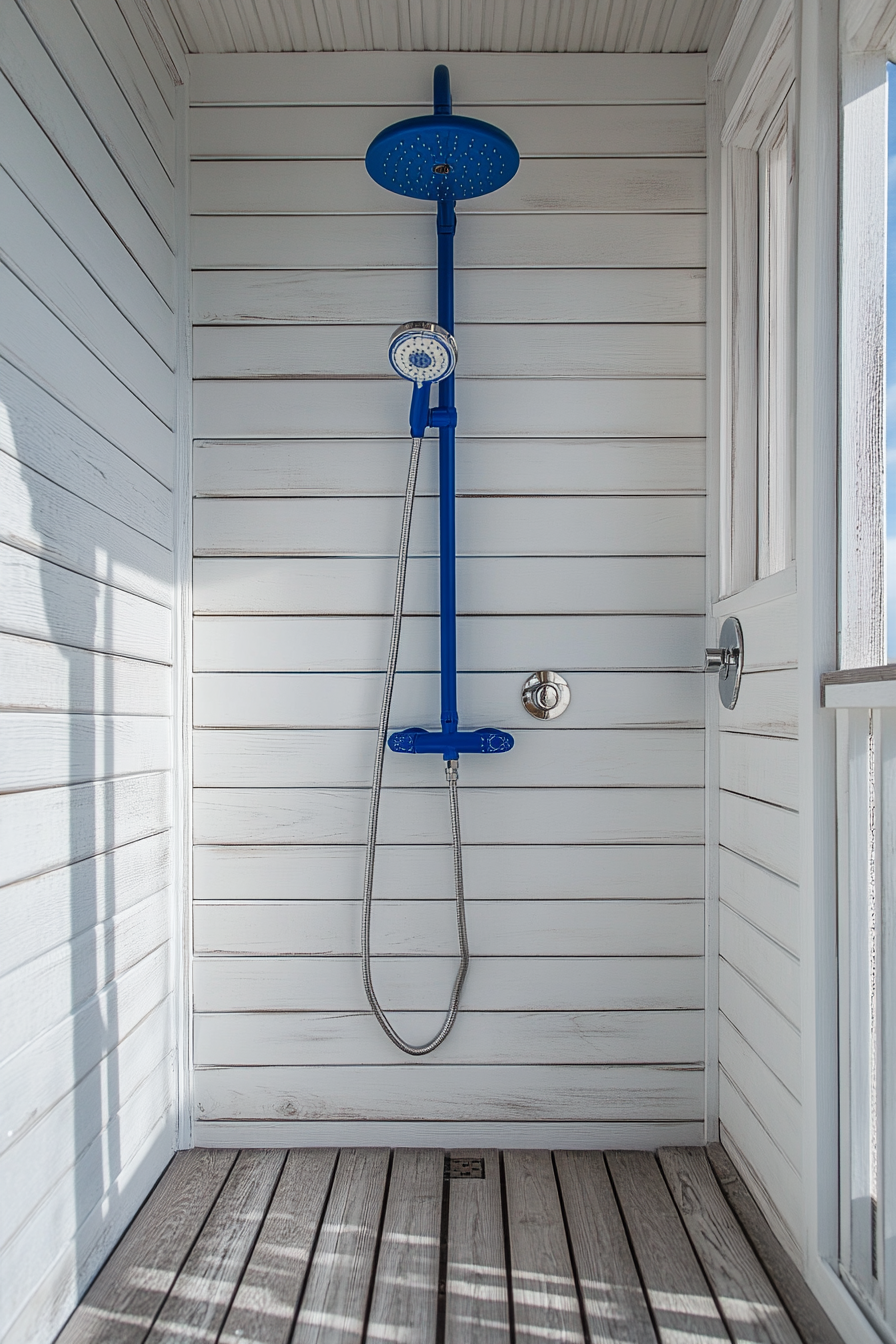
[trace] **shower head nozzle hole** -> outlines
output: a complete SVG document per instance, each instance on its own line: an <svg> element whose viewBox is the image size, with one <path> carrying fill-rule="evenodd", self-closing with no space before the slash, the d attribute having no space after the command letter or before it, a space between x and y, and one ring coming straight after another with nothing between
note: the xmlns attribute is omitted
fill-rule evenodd
<svg viewBox="0 0 896 1344"><path fill-rule="evenodd" d="M447 174L451 171L449 163L440 163L435 165L434 166L433 171L438 174Z"/></svg>

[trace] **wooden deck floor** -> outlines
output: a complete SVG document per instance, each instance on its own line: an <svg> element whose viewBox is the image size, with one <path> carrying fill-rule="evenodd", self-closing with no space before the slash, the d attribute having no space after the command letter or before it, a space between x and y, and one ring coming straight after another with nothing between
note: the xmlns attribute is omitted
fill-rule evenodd
<svg viewBox="0 0 896 1344"><path fill-rule="evenodd" d="M704 1149L665 1149L656 1154L640 1152L383 1150L194 1150L177 1156L58 1339L60 1344L193 1344L511 1344L707 1344L714 1340L756 1344L837 1344L837 1336L763 1221L720 1148L714 1149L712 1166Z"/></svg>

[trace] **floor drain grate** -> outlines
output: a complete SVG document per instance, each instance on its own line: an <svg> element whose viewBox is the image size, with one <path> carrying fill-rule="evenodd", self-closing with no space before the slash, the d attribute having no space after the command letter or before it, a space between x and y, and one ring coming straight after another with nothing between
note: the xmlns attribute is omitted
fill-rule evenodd
<svg viewBox="0 0 896 1344"><path fill-rule="evenodd" d="M476 1179L483 1180L485 1175L483 1158L463 1158L446 1156L445 1163L445 1178L449 1180L468 1179Z"/></svg>

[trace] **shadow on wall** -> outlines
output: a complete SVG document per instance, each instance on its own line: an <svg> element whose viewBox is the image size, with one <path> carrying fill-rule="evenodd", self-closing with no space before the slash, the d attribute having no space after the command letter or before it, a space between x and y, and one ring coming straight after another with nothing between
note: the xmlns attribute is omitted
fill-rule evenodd
<svg viewBox="0 0 896 1344"><path fill-rule="evenodd" d="M164 958L168 933L167 862L156 893L133 904L136 836L146 835L128 818L138 800L127 777L140 763L126 747L124 761L116 759L118 660L92 652L117 647L116 606L122 587L133 592L170 585L169 553L153 542L159 563L142 575L118 542L125 526L95 503L110 501L102 464L118 457L117 450L16 371L4 365L0 385L0 506L6 552L2 628L14 638L1 709L18 719L17 748L0 766L9 830L0 853L0 883L5 887L4 922L19 1001L28 1006L4 1031L0 1083L4 1121L0 1138L0 1171L7 1167L17 1195L0 1238L3 1279L0 1335L15 1321L40 1286L42 1337L51 1314L54 1334L122 1231L121 1219L135 1210L118 1178L133 1164L147 1135L125 1133L119 1111L145 1079L132 1064L123 1089L118 1046L123 1033L141 1030L140 1007L121 1023L119 976L153 952ZM156 1143L143 1156L154 1172L127 1174L144 1191L160 1167ZM170 1108L170 1085L166 1083L154 1127ZM169 1045L171 1037L145 1067L155 1072ZM24 1317L16 1329L32 1338ZM160 999L170 992L166 973Z"/></svg>

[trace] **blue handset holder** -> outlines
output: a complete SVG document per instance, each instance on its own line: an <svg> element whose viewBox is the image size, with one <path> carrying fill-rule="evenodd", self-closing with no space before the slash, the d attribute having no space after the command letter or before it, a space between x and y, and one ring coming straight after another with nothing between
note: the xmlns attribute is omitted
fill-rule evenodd
<svg viewBox="0 0 896 1344"><path fill-rule="evenodd" d="M390 148L397 131L405 136L409 122L388 129L375 139L368 152L367 167L376 180L393 191L437 200L438 300L438 325L453 335L454 327L454 236L456 228L455 200L491 192L514 174L520 158L510 138L496 128L452 114L449 72L442 64L434 71L434 116L418 120L420 138L429 137L430 158L446 160L430 167L426 155L421 155L420 180L405 180L398 172L390 176ZM453 372L438 383L438 406L430 408L430 383L414 384L410 412L411 436L422 437L428 427L439 429L440 625L441 731L436 733L415 727L390 734L387 744L394 753L441 754L445 760L456 760L461 752L492 754L510 751L514 744L512 734L493 728L459 732L457 701L456 593L455 431L457 420ZM477 147L487 149L490 174L479 170L464 180L462 161L452 165L450 157L454 151L463 157L467 136L471 146L478 135Z"/></svg>

